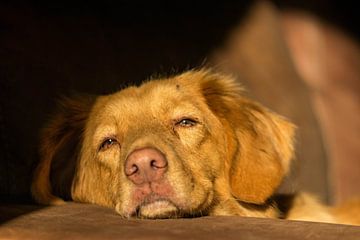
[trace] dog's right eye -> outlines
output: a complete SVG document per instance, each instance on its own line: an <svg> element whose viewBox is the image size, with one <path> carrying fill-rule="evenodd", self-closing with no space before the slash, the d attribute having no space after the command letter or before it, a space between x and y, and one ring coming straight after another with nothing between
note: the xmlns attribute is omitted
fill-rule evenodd
<svg viewBox="0 0 360 240"><path fill-rule="evenodd" d="M180 120L176 123L177 126L184 127L192 127L196 125L198 123L194 120L189 118L184 118Z"/></svg>
<svg viewBox="0 0 360 240"><path fill-rule="evenodd" d="M106 150L108 149L116 144L118 144L118 141L116 139L112 138L109 138L105 139L102 143L99 148L99 150L104 151L102 150Z"/></svg>

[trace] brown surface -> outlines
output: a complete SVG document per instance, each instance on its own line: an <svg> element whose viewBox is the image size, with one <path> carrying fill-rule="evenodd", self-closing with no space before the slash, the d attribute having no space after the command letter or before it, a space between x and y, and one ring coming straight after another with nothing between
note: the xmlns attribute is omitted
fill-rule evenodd
<svg viewBox="0 0 360 240"><path fill-rule="evenodd" d="M360 239L360 227L344 225L292 221L273 219L247 218L241 217L208 217L188 219L166 220L129 220L123 219L112 210L93 205L71 203L63 206L41 208L37 206L23 205L6 205L0 206L0 220L4 220L4 216L12 216L21 215L0 225L0 239L279 239L328 239Z"/></svg>

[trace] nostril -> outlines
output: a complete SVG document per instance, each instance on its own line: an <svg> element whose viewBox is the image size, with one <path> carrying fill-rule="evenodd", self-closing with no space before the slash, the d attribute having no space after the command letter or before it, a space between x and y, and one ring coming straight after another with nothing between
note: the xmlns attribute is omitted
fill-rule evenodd
<svg viewBox="0 0 360 240"><path fill-rule="evenodd" d="M163 161L151 160L150 165L151 167L156 169L161 168L165 168L167 166L167 162Z"/></svg>
<svg viewBox="0 0 360 240"><path fill-rule="evenodd" d="M125 171L127 176L130 176L138 172L139 171L139 167L137 165L133 164L131 167L126 169L126 171Z"/></svg>
<svg viewBox="0 0 360 240"><path fill-rule="evenodd" d="M158 168L158 166L156 164L156 160L151 160L150 165L150 166L154 168Z"/></svg>

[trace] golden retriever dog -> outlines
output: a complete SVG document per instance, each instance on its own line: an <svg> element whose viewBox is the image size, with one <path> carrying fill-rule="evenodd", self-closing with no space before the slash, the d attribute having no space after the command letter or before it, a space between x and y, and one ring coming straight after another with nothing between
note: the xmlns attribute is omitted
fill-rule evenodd
<svg viewBox="0 0 360 240"><path fill-rule="evenodd" d="M347 214L342 210L329 208L320 204L310 195L303 193L292 196L276 196L275 191L288 171L293 154L294 125L283 118L244 96L241 86L233 78L206 70L193 70L170 78L151 80L138 87L130 87L110 95L64 100L58 113L43 132L40 151L41 160L35 172L32 188L32 193L37 202L44 204L60 204L67 200L96 204L113 208L123 217L156 218L168 218L228 215L293 219L355 224L360 215Z"/></svg>

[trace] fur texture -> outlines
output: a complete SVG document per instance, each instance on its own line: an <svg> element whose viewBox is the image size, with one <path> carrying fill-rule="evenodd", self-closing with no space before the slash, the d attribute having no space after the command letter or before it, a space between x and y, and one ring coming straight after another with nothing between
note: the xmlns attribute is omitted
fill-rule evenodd
<svg viewBox="0 0 360 240"><path fill-rule="evenodd" d="M242 89L233 78L205 70L193 70L174 77L148 81L139 87L130 87L111 95L88 98L68 99L64 102L59 112L43 133L40 151L42 158L36 170L32 187L33 196L41 204L62 204L64 199L97 204L115 209L122 217L161 218L212 215L232 215L321 221L354 223L351 216L344 214L337 218L337 212L322 205L309 195L301 194L294 196L287 203L286 210L274 195L275 191L288 171L293 152L294 126L285 119L243 96ZM156 149L166 160L166 168L160 178L137 185L126 173L127 160L132 153L143 148Z"/></svg>

